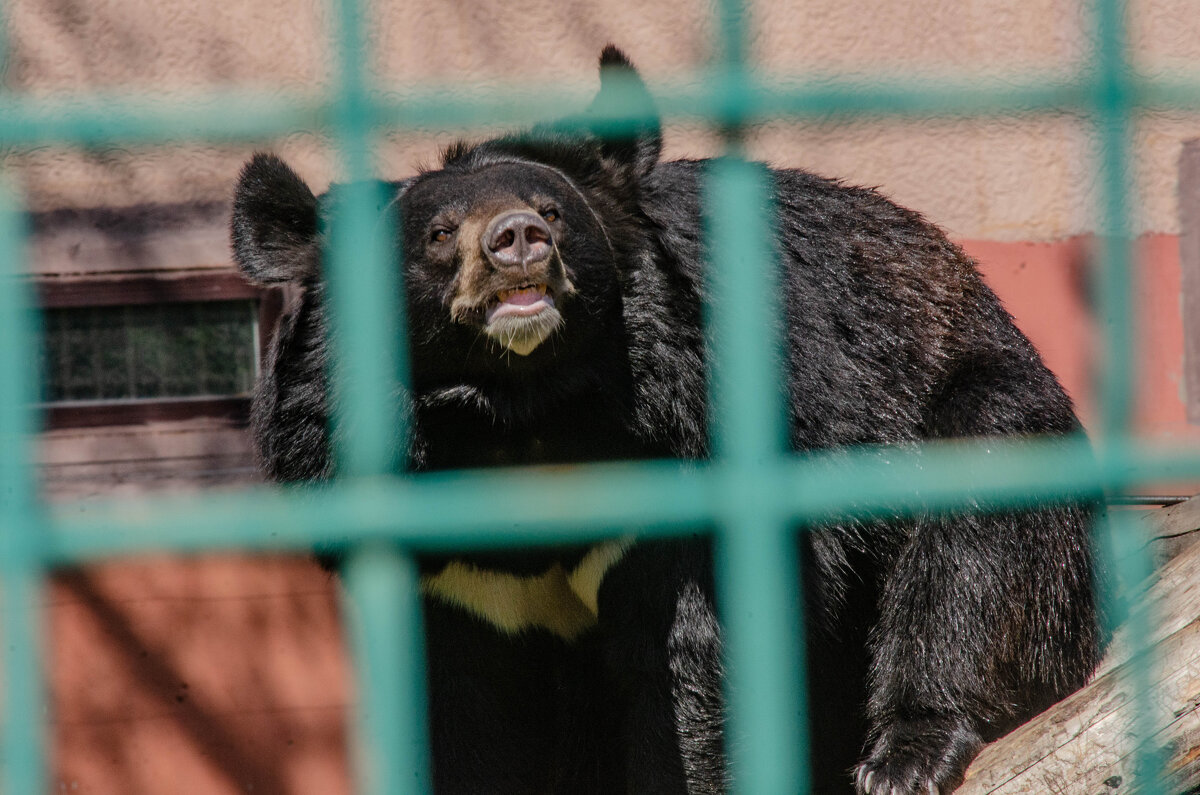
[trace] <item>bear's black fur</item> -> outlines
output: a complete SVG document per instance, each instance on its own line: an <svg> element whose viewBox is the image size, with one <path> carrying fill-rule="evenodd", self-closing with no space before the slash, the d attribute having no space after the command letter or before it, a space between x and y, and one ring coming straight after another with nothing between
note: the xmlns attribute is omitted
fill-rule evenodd
<svg viewBox="0 0 1200 795"><path fill-rule="evenodd" d="M707 455L705 344L701 324L706 229L701 218L702 161L660 162L660 129L651 123L618 139L557 125L447 150L441 168L389 185L400 211L412 364L413 434L407 461L415 470ZM720 644L708 544L686 539L422 560L426 598L434 777L438 792L724 792ZM897 793L950 791L979 747L1081 685L1097 663L1101 643L1095 611L1087 507L1048 506L1036 510L843 524L803 534L804 578L815 610L808 645L816 790ZM772 171L785 306L790 440L796 450L980 435L1070 434L1079 430L1069 400L962 251L923 218L879 195L794 169ZM245 167L236 194L232 238L237 261L251 280L300 285L302 297L281 322L255 399L253 425L265 469L281 482L330 478L320 204L292 171L274 156L258 155ZM609 47L601 57L601 105L613 75L637 82L625 56Z"/></svg>

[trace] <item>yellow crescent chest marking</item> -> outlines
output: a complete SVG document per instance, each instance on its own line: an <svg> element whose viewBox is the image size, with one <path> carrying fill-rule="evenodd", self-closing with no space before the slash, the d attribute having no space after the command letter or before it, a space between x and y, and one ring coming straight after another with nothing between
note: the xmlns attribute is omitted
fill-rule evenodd
<svg viewBox="0 0 1200 795"><path fill-rule="evenodd" d="M596 624L598 615L598 592L605 575L623 556L632 543L631 537L595 545L570 573L557 563L540 575L522 576L483 569L455 560L435 574L422 577L423 594L463 609L487 621L503 632L515 635L532 628L545 629L567 640L572 640Z"/></svg>

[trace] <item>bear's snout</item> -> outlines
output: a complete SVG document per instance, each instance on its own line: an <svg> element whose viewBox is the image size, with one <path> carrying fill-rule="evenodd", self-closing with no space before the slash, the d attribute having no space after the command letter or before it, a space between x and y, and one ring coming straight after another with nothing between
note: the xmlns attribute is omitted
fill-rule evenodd
<svg viewBox="0 0 1200 795"><path fill-rule="evenodd" d="M525 270L531 265L548 259L552 251L552 234L549 226L540 216L527 210L518 210L501 213L491 220L485 230L481 240L484 254L494 267L503 269L518 268Z"/></svg>

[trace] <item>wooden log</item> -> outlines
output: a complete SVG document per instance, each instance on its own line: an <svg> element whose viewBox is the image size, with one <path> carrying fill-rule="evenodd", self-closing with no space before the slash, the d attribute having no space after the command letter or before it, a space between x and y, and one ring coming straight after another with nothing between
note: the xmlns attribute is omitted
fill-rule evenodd
<svg viewBox="0 0 1200 795"><path fill-rule="evenodd" d="M1134 740L1136 697L1127 628L1121 628L1095 676L1086 687L984 749L968 771L965 783L956 792L961 795L1119 795L1136 791ZM1148 592L1155 621L1151 637L1154 648L1151 658L1152 710L1143 725L1153 725L1152 743L1159 748L1166 770L1165 793L1200 793L1200 544L1192 543L1200 537L1200 497L1169 508L1146 512L1140 518L1160 560L1165 560Z"/></svg>
<svg viewBox="0 0 1200 795"><path fill-rule="evenodd" d="M1194 497L1184 502L1156 510L1143 511L1142 520L1149 536L1154 542L1155 551L1161 562L1165 563L1187 549L1200 539L1200 497Z"/></svg>

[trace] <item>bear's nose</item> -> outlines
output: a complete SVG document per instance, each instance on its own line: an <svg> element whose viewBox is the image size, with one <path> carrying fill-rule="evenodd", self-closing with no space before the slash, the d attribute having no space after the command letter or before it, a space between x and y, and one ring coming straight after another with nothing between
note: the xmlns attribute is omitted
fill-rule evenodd
<svg viewBox="0 0 1200 795"><path fill-rule="evenodd" d="M483 235L483 248L489 260L499 268L526 267L549 257L552 246L552 237L550 228L540 216L531 211L509 211L497 216L490 222Z"/></svg>

